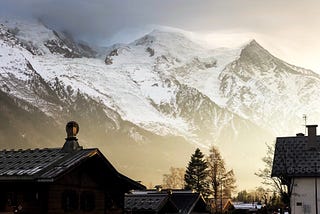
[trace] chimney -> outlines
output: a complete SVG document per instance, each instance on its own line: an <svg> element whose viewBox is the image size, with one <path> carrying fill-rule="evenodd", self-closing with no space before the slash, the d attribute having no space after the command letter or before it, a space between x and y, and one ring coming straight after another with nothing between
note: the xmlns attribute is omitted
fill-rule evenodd
<svg viewBox="0 0 320 214"><path fill-rule="evenodd" d="M162 190L162 186L160 185L156 185L155 188L156 188L156 192L161 192Z"/></svg>
<svg viewBox="0 0 320 214"><path fill-rule="evenodd" d="M69 121L66 126L66 130L67 136L66 141L63 146L62 151L67 152L71 152L80 150L83 148L79 145L77 137L76 136L79 131L79 127L78 123L74 121Z"/></svg>
<svg viewBox="0 0 320 214"><path fill-rule="evenodd" d="M309 148L317 149L315 148L317 148L316 137L317 135L316 130L318 126L319 125L308 125L306 126L308 130L308 142L307 144Z"/></svg>

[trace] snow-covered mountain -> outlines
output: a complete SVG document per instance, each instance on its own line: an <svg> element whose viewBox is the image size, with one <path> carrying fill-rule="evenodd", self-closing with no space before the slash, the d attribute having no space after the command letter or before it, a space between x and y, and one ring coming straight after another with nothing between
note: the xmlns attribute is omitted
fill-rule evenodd
<svg viewBox="0 0 320 214"><path fill-rule="evenodd" d="M200 147L205 151L211 144L218 145L229 167L234 168L242 186L249 185L250 179L261 164L260 160L265 152L264 142L270 142L278 134L291 134L301 131L302 115L306 114L317 121L320 115L316 107L319 103L316 97L320 90L320 76L312 71L291 65L275 57L253 40L236 49L222 48L211 50L204 47L191 40L181 32L156 30L128 44L116 44L105 49L96 50L78 42L65 32L59 32L48 28L39 21L27 22L2 19L0 26L0 96L1 108L0 143L2 148L41 147L62 146L64 125L70 119L77 120L80 124L81 144L88 147L99 147L123 171L136 178L145 182L159 183L170 166L184 167L195 147ZM247 167L248 162L254 163Z"/></svg>

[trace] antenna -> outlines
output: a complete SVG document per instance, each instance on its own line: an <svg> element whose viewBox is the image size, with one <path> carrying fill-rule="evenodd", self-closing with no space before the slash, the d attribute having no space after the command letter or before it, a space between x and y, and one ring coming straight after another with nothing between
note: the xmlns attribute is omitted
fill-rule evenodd
<svg viewBox="0 0 320 214"><path fill-rule="evenodd" d="M306 134L306 129L307 119L307 115L305 114L303 114L304 123L305 131L305 136Z"/></svg>

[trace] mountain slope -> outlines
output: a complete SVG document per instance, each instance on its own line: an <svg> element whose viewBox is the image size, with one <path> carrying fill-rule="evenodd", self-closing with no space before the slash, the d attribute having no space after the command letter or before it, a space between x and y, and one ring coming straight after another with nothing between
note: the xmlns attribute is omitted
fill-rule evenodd
<svg viewBox="0 0 320 214"><path fill-rule="evenodd" d="M265 154L264 143L272 141L275 135L292 133L299 129L302 114L307 114L318 120L320 113L316 106L320 104L315 95L320 92L320 77L312 71L291 65L273 56L254 40L241 47L233 49L224 48L209 50L188 39L183 33L156 30L129 44L117 44L105 49L103 57L94 50L73 40L70 35L49 29L38 21L31 23L10 21L0 24L0 79L1 104L0 118L7 123L1 122L2 148L39 147L62 146L64 134L64 124L71 119L80 122L80 143L86 147L99 147L115 164L119 169L129 173L128 175L146 182L160 183L162 176L170 166L184 167L195 147L200 147L206 152L209 146L213 144L219 147L228 165L234 169L242 185L250 185L255 170L261 166L260 158ZM50 128L42 132L38 131L42 124ZM16 142L15 146L6 142ZM248 162L255 164L247 166Z"/></svg>
<svg viewBox="0 0 320 214"><path fill-rule="evenodd" d="M55 59L57 63L66 60L66 66L70 61L58 54L49 52L38 55L26 48L23 42L2 25L0 37L0 54L1 106L0 111L1 125L1 149L13 149L42 147L62 147L65 135L64 127L67 120L77 120L81 126L80 139L80 144L86 147L97 147L107 154L111 161L115 161L119 170L124 171L134 178L141 179L142 174L145 182L155 181L159 183L162 175L170 164L175 163L183 166L189 154L193 151L194 147L182 138L173 136L163 137L147 131L128 121L124 121L118 113L104 105L100 99L89 97L87 92L77 87L65 84L60 76L53 75L50 81L43 79L39 73L44 72L50 73L54 67L41 67L41 63ZM186 149L177 153L182 145ZM159 162L164 156L168 158ZM149 157L145 161L142 157ZM128 162L132 164L128 168ZM132 156L126 154L137 154ZM38 49L34 46L33 50Z"/></svg>
<svg viewBox="0 0 320 214"><path fill-rule="evenodd" d="M220 90L227 100L227 105L229 110L251 120L260 126L268 129L277 134L284 134L289 133L301 126L303 114L308 114L314 121L318 121L320 113L317 107L318 103L316 96L320 91L320 80L319 75L309 70L293 66L273 56L259 45L256 41L252 41L246 46L242 50L239 58L227 66L221 73L219 77L221 81Z"/></svg>

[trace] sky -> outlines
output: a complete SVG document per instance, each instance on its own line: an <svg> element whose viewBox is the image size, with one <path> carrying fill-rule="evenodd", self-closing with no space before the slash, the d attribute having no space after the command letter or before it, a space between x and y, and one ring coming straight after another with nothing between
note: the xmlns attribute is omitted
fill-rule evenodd
<svg viewBox="0 0 320 214"><path fill-rule="evenodd" d="M315 0L208 0L79 0L0 0L0 14L20 16L26 18L33 16L42 19L49 25L56 28L69 31L77 38L98 45L109 45L115 42L129 42L148 32L155 26L168 26L193 32L203 37L209 47L215 47L217 40L221 42L222 38L227 38L223 42L226 46L239 43L247 39L255 39L264 47L276 56L292 64L320 72L320 41L319 37L320 27L320 14L318 10L320 2Z"/></svg>

